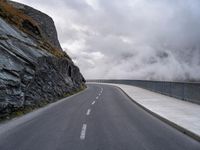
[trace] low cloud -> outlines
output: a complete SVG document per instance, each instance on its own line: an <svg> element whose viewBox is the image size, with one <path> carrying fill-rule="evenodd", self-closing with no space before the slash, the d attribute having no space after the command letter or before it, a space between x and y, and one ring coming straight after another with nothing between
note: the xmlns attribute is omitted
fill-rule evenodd
<svg viewBox="0 0 200 150"><path fill-rule="evenodd" d="M58 30L59 39L64 50L72 57L76 64L80 67L81 71L86 78L116 78L166 80L200 80L200 32L199 28L200 24L200 0L123 0L114 0L110 1L106 0L62 0L58 1L52 0L17 0L27 4L43 11L53 17Z"/></svg>

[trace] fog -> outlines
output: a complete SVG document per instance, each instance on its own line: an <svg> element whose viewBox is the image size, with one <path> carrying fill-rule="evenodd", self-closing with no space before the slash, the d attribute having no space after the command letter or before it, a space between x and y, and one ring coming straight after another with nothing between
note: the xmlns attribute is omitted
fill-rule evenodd
<svg viewBox="0 0 200 150"><path fill-rule="evenodd" d="M114 0L110 1L106 0L45 0L17 0L20 2L25 3L42 11L53 17L58 31L59 39L63 48L72 58L79 67L85 78L90 79L100 78L107 79L142 79L165 80L200 80L200 8L200 0Z"/></svg>

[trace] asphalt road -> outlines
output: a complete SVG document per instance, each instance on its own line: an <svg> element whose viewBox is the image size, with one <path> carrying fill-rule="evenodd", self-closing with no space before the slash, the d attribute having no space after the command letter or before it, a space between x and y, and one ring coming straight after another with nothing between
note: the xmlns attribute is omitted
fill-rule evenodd
<svg viewBox="0 0 200 150"><path fill-rule="evenodd" d="M31 117L27 118L19 124L20 118L9 122L9 124L14 124L9 128L4 131L4 128L0 126L2 131L0 131L0 150L200 150L200 143L187 136L149 114L134 103L121 91L117 88L105 85L94 85L89 85L87 89L79 94L66 99L44 110Z"/></svg>

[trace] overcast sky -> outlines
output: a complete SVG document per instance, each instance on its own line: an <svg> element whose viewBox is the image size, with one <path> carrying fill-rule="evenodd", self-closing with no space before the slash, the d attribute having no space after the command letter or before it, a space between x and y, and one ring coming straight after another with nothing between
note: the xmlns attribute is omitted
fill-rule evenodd
<svg viewBox="0 0 200 150"><path fill-rule="evenodd" d="M58 32L59 39L63 49L68 53L79 67L85 78L117 78L140 79L169 80L200 79L200 0L16 0L19 2L27 4L46 13L54 19Z"/></svg>

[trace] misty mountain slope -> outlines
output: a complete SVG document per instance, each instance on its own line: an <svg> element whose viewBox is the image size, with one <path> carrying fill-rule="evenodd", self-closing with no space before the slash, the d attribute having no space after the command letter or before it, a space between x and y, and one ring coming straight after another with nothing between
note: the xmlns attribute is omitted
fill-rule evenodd
<svg viewBox="0 0 200 150"><path fill-rule="evenodd" d="M35 7L47 12L54 18L58 31L62 47L67 51L79 67L85 77L89 79L95 78L120 79L145 79L178 81L185 80L196 80L200 81L200 32L199 28L200 24L200 0L110 0L61 0L57 1L53 0L39 0L17 0L28 4L31 3ZM64 20L61 18L68 18Z"/></svg>
<svg viewBox="0 0 200 150"><path fill-rule="evenodd" d="M51 18L43 13L32 8L21 4L2 0L0 3L0 114L3 115L8 114L14 110L27 106L32 107L46 103L55 101L55 100L73 92L80 90L84 85L85 80L81 74L78 67L74 65L74 64L67 54L63 52L58 41L55 27Z"/></svg>
<svg viewBox="0 0 200 150"><path fill-rule="evenodd" d="M150 1L146 0L134 1L127 0L124 2L120 2L116 0L111 2L99 2L99 9L94 16L85 18L78 22L76 17L73 21L79 26L84 25L85 29L90 29L91 36L84 35L83 31L79 35L86 38L83 44L83 48L85 48L85 52L79 57L75 57L80 64L80 68L85 68L84 65L90 66L86 73L91 79L94 75L93 72L95 72L97 76L105 78L145 79L177 81L200 80L200 33L198 28L200 25L200 12L199 10L200 2L196 0L192 1L183 0L183 1L178 0L172 1L165 0L157 1ZM100 27L97 23L91 21L96 18L104 21L98 21L103 22ZM94 54L96 58L92 59L88 54L89 52ZM87 57L91 58L90 62L87 61Z"/></svg>

